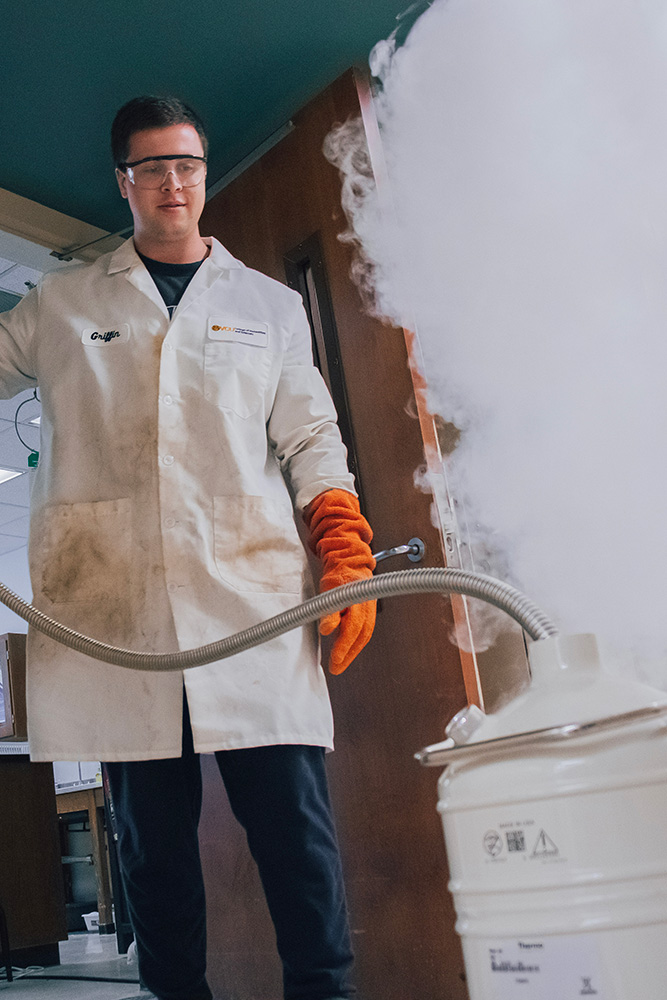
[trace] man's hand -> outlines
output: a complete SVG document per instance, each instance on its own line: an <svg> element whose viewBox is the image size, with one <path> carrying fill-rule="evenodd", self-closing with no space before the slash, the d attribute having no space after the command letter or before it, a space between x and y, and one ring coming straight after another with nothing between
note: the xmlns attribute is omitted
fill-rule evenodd
<svg viewBox="0 0 667 1000"><path fill-rule="evenodd" d="M332 489L317 496L304 511L304 518L310 533L309 546L322 562L323 568L320 583L320 593L351 582L371 577L375 564L369 544L372 539L372 532L368 523L361 514L357 498L344 490ZM328 635L339 629L329 659L329 671L333 674L342 673L371 638L375 623L376 601L353 606L326 616L320 621L319 630L322 635Z"/></svg>

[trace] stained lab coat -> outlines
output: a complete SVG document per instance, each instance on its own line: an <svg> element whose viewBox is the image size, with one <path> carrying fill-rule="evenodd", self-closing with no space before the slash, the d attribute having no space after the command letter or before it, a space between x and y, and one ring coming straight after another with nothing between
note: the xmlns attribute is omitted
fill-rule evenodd
<svg viewBox="0 0 667 1000"><path fill-rule="evenodd" d="M308 324L299 294L236 261L216 240L209 240L211 251L189 285L171 320L158 290L130 241L93 263L48 276L11 311L0 316L0 391L5 398L39 384L42 407L40 459L31 498L30 565L34 603L48 614L78 630L113 644L150 652L192 648L238 631L299 603L314 591L293 515L326 488L354 489L331 400L312 359ZM214 664L168 674L134 672L80 655L31 630L28 637L28 711L31 754L34 760L135 760L180 755L182 694L184 680L198 752L285 743L332 746L332 718L314 625L293 631L259 647Z"/></svg>

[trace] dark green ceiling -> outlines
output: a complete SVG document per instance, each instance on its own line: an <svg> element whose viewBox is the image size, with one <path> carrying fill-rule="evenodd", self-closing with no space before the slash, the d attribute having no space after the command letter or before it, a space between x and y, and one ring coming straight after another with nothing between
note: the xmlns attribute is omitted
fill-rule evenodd
<svg viewBox="0 0 667 1000"><path fill-rule="evenodd" d="M3 5L0 101L0 187L114 232L131 222L125 203L118 197L108 147L108 131L115 111L123 102L140 93L174 93L195 106L207 123L210 135L209 183L216 181L290 118L304 104L352 64L366 61L371 47L397 27L396 17L410 5L410 0L197 0L11 0Z"/></svg>

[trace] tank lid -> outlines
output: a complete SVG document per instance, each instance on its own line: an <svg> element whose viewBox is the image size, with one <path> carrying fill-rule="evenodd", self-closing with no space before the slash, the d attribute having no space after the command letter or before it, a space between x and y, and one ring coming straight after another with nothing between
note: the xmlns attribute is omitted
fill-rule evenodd
<svg viewBox="0 0 667 1000"><path fill-rule="evenodd" d="M454 738L434 746L447 750L463 743L472 750L477 744L521 735L525 736L546 730L581 727L597 721L667 705L667 694L631 679L613 675L602 669L595 636L590 634L566 636L560 635L530 643L529 658L532 678L530 686L516 698L496 713L485 716L464 741L465 728L446 735Z"/></svg>

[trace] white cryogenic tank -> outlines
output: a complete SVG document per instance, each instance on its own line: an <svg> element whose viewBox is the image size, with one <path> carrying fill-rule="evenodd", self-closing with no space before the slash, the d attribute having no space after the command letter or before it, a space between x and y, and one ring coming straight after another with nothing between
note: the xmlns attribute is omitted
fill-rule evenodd
<svg viewBox="0 0 667 1000"><path fill-rule="evenodd" d="M447 766L439 782L439 811L442 816L459 932L462 938L470 1000L664 1000L667 995L667 694L602 673L593 635L541 639L530 647L532 683L528 691L494 716L486 716L468 739L475 724L474 711L454 720L451 739L418 753L421 763Z"/></svg>

